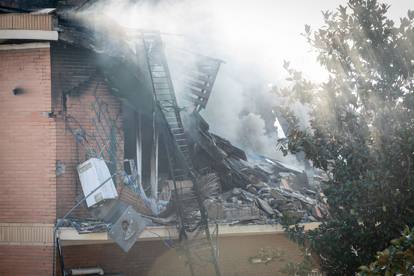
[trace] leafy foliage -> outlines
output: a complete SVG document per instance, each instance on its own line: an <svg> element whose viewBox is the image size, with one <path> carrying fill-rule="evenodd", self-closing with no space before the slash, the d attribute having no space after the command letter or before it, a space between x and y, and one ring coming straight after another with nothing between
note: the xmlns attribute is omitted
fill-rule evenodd
<svg viewBox="0 0 414 276"><path fill-rule="evenodd" d="M314 266L310 256L305 254L303 261L298 263L290 262L287 263L280 271L283 275L298 276L307 276L314 271L313 268Z"/></svg>
<svg viewBox="0 0 414 276"><path fill-rule="evenodd" d="M398 26L386 17L389 6L379 3L375 0L349 0L347 7L340 6L336 12L323 12L325 26L313 32L309 26L305 26L305 36L318 55L318 63L328 71L328 79L322 83L312 83L285 63L285 67L289 74L289 86L279 91L280 96L289 99L288 103L299 102L309 109L311 119L307 128L300 126L299 121L286 105L283 110L290 127L287 139L281 141L284 150L294 153L303 152L313 165L327 172L329 180L324 182L323 190L328 199L331 217L316 230L307 234L310 246L320 256L322 268L332 275L352 275L362 264L371 263L377 251L386 247L392 238L398 236L405 225L413 226L414 222L414 55L414 12L408 11L407 17L401 19Z"/></svg>
<svg viewBox="0 0 414 276"><path fill-rule="evenodd" d="M410 230L407 226L402 235L398 238L391 241L391 245L386 249L381 252L377 252L376 260L368 266L362 266L359 268L360 270L359 276L396 275L414 275L414 228Z"/></svg>

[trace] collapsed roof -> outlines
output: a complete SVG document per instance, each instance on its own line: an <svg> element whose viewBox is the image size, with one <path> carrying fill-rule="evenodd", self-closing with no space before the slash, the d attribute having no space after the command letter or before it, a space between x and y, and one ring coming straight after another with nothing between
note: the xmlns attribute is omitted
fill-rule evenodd
<svg viewBox="0 0 414 276"><path fill-rule="evenodd" d="M153 118L164 140L169 166L169 179L162 185L170 190L170 197L154 200L147 197L134 172L126 174L124 182L118 183L119 199L104 202L91 210L95 220L87 222L74 219L69 221L79 232L92 231L108 231L111 237L115 241L126 251L130 249L146 224L172 224L178 226L181 240L188 240L191 235L208 247L207 254L215 260L216 255L208 222L223 223L280 223L284 217L290 217L301 222L319 221L328 216L328 211L322 195L315 184L321 180L316 174L310 182L307 173L267 157L256 155L248 155L229 141L210 132L208 124L199 112L206 107L214 85L222 61L197 54L192 70L188 75L188 82L185 90L186 108L178 104L175 93L175 89L170 73L161 35L158 31L130 30L115 27L111 22L110 33L105 26L98 29L86 25L84 21L69 10L58 10L56 12L58 18L55 29L59 31L59 40L65 43L93 51L99 55L96 64L113 94L124 99L132 108ZM63 92L68 95L79 90L90 80L90 76L80 76L70 88ZM16 12L15 5L8 8L1 7L3 12ZM120 239L122 235L128 235L135 232L133 239ZM193 247L186 245L186 250L191 251ZM93 193L85 194L84 200ZM60 225L69 222L60 220ZM217 264L213 262L219 275Z"/></svg>
<svg viewBox="0 0 414 276"><path fill-rule="evenodd" d="M148 108L153 100L157 102L160 113L158 123L163 126L166 136L171 136L169 142L174 161L185 167L184 171L192 170L217 174L220 192L206 195L207 207L221 208L225 214L226 210L247 208L256 215L246 218L242 215L237 218L237 212L229 212L225 215L214 216L209 211L209 219L225 222L249 221L255 223L279 223L284 215L290 215L302 222L318 221L328 215L326 205L316 185L309 186L308 176L305 172L273 159L260 156L247 156L243 150L234 146L231 142L209 131L209 126L198 111L206 107L221 62L220 60L198 55L196 70L190 74L187 99L192 105L190 111L179 106L175 98L174 88L169 74L167 60L163 51L161 33L154 31L117 29L109 41L105 29L93 30L83 25L83 22L69 12L64 11L59 13L60 40L92 50L102 55L99 66L115 94L126 99L138 110L150 113L153 110ZM177 136L173 131L180 131L181 139L185 137L184 145L177 144ZM147 58L149 50L158 64L152 66ZM166 100L162 98L161 92L171 93ZM155 215L149 211L137 208L141 213ZM169 218L167 222L176 223L176 219ZM165 106L169 101L173 101L173 106ZM132 48L130 40L135 40ZM168 211L157 216L165 216ZM171 203L168 208L175 208ZM168 118L175 117L172 122ZM180 118L184 116L184 124Z"/></svg>

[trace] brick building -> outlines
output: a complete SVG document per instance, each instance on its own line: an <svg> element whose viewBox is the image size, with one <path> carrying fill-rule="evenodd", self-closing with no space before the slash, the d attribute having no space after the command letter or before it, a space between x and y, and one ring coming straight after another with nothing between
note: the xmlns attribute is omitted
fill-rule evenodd
<svg viewBox="0 0 414 276"><path fill-rule="evenodd" d="M77 218L83 226L91 217L101 219L98 208L86 208L85 195L76 167L93 156L105 160L117 188L120 202L133 206L140 214L152 216L160 214L159 207L152 204L164 196L164 188L186 183L191 177L174 180L174 173L178 171L173 163L185 162L186 154L175 158L175 151L184 148L178 141L183 141L184 133L175 134L173 124L181 125L177 118L177 110L165 111L166 106L160 104L161 90L169 89L153 79L166 76L156 74L155 68L148 59L146 42L137 45L129 61L122 54L125 46L116 41L110 42L81 25L77 25L65 14L58 14L52 9L33 12L17 11L13 5L0 14L0 126L0 187L0 275L46 275L76 272L70 269L100 268L108 275L190 275L184 255L172 248L182 236L174 223L164 226L149 223L129 252L122 251L114 242L108 231L84 233L62 218ZM301 261L301 251L284 236L280 226L265 225L237 226L231 227L222 225L217 238L220 255L216 257L223 275L273 275L288 261ZM215 143L209 146L208 141L198 147L206 151L208 147L213 147L212 152L217 151L211 158L200 157L194 166L202 169L218 155L225 151L227 156L244 156L238 150L225 142L220 150ZM124 182L133 173L125 160L133 160L136 165L136 175L145 190L143 198ZM192 90L194 110L206 107L214 79L208 89ZM279 259L266 265L250 260L263 253L263 247L271 259ZM221 173L223 186L232 184L239 175L226 182L229 172L217 165L211 167ZM213 275L213 267L195 266L196 275ZM168 204L162 211L168 213L173 208ZM154 116L160 106L162 118ZM174 122L168 121L168 115L175 117ZM190 148L194 157L197 146ZM157 107L154 92L158 98ZM168 214L160 217L166 220ZM315 224L305 224L311 228Z"/></svg>

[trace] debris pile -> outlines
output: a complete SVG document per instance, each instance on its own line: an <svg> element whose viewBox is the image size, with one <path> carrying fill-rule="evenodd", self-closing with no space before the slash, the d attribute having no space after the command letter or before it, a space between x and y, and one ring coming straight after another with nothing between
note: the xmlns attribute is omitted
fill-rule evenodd
<svg viewBox="0 0 414 276"><path fill-rule="evenodd" d="M244 222L267 223L279 223L284 216L300 222L313 222L320 221L328 216L328 210L322 194L307 188L303 188L301 192L288 188L293 181L297 180L298 176L292 173L279 173L280 179L279 183L267 183L260 181L254 182L247 185L243 188L234 187L234 188L221 194L217 197L213 199L209 199L206 204L209 212L209 219L222 222Z"/></svg>
<svg viewBox="0 0 414 276"><path fill-rule="evenodd" d="M314 222L319 221L328 215L327 206L309 195L304 195L294 191L279 187L271 187L263 182L259 189L253 184L249 185L248 189L234 188L230 191L224 193L215 199L209 199L207 204L210 218L211 219L223 222L246 222L250 221L266 223L278 223L285 216L301 222ZM254 190L254 193L248 191Z"/></svg>
<svg viewBox="0 0 414 276"><path fill-rule="evenodd" d="M228 223L246 222L263 223L278 223L285 217L301 222L313 222L320 221L329 215L324 196L320 191L320 183L322 177L314 174L310 182L307 173L295 167L287 165L273 159L258 155L247 156L244 151L236 147L226 140L209 132L209 127L202 117L198 114L191 114L189 120L192 124L190 133L196 148L194 159L199 161L199 166L208 166L219 174L222 189L222 193L214 198L209 198L206 202L210 220Z"/></svg>

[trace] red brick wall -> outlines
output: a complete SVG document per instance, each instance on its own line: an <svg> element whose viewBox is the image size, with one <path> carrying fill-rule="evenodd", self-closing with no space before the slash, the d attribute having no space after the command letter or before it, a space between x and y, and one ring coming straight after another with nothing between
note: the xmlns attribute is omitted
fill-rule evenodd
<svg viewBox="0 0 414 276"><path fill-rule="evenodd" d="M110 159L107 150L109 144L106 139L111 129L107 119L110 118L116 121L116 139L118 143L113 155L117 157L117 167L121 168L123 159L123 142L121 112L121 101L111 94L102 76L97 72L96 65L97 56L89 50L78 48L61 43L52 44L52 79L53 109L59 115L57 119L57 158L65 167L65 172L57 178L57 216L62 217L83 195L76 169L77 165L87 160L89 151L93 150L98 153L104 148L104 159ZM77 144L73 133L80 129L84 130L87 135L85 140ZM86 209L82 206L72 214L79 216L87 215ZM101 116L97 115L93 107L94 103L96 108L100 105L102 110ZM94 125L95 120L98 130Z"/></svg>
<svg viewBox="0 0 414 276"><path fill-rule="evenodd" d="M31 275L52 275L52 258L53 250L51 246L22 246L2 245L0 248L0 276L16 276L20 275L24 276Z"/></svg>
<svg viewBox="0 0 414 276"><path fill-rule="evenodd" d="M0 50L0 189L0 223L54 223L56 215L56 180L55 171L56 149L56 127L54 119L48 117L47 113L51 111L51 81L50 48L37 48L39 49ZM0 275L50 275L52 268L52 247L40 246L8 245L0 245ZM17 87L23 88L24 94L14 96L12 90Z"/></svg>
<svg viewBox="0 0 414 276"><path fill-rule="evenodd" d="M66 269L73 268L98 266L104 269L105 273L117 273L121 272L127 275L145 275L151 268L153 262L164 253L166 249L161 242L141 242L134 245L134 246L128 253L124 253L117 245L113 244L84 245L80 246L69 246L63 247L63 252Z"/></svg>
<svg viewBox="0 0 414 276"><path fill-rule="evenodd" d="M124 253L116 244L109 244L74 246L69 246L63 247L66 268L89 267L98 266L104 269L106 273L122 272L126 276L146 275L151 276L179 276L190 275L188 267L185 264L186 258L179 255L175 249L170 249L161 241L138 241L128 253ZM302 259L301 252L296 244L289 240L282 234L277 234L273 235L263 235L232 237L220 238L218 242L219 248L219 262L222 275L232 275L249 276L264 275L268 276L281 275L280 270L285 267L288 262L299 263ZM262 248L268 252L272 250L281 254L281 257L266 264L252 264L249 260L250 257L257 256ZM200 262L195 267L195 275L215 275L212 265Z"/></svg>
<svg viewBox="0 0 414 276"><path fill-rule="evenodd" d="M269 276L282 275L281 270L286 266L288 262L298 263L303 259L302 254L297 245L282 234L267 234L263 235L226 237L218 239L219 255L218 261L222 275L241 276ZM157 258L153 263L151 269L144 275L153 276L190 276L189 270L185 265L185 258L179 258L178 254L174 250L169 250ZM257 256L262 249L268 257L273 252L280 254L280 258L276 258L266 264L252 264L249 259ZM202 264L194 266L196 276L206 276L215 275L212 265L200 263ZM136 275L131 273L126 275Z"/></svg>
<svg viewBox="0 0 414 276"><path fill-rule="evenodd" d="M55 219L56 193L55 161L56 153L55 136L56 138L55 122L53 118L48 118L47 113L51 111L50 49L45 47L40 49L8 50L0 50L0 184L1 188L0 199L0 222L21 222L54 223ZM17 87L24 88L24 94L14 96L12 90Z"/></svg>

